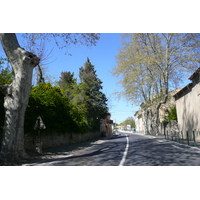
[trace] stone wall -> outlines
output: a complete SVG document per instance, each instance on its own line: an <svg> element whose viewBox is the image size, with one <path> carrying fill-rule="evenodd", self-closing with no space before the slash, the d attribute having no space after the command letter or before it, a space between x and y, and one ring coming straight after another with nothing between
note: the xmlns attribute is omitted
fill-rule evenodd
<svg viewBox="0 0 200 200"><path fill-rule="evenodd" d="M134 116L135 116L135 121L136 131L139 132L144 132L144 123L142 114L142 110L140 110L136 112Z"/></svg>
<svg viewBox="0 0 200 200"><path fill-rule="evenodd" d="M193 131L198 132L200 131L200 125L199 120L200 122L200 116L199 112L200 108L200 82L196 83L197 82L193 82L184 87L180 92L175 95L176 100L176 104L178 121L178 125L181 132L183 133L184 137L186 137L186 133L188 130L189 136L193 137L192 136L192 133ZM200 136L198 134L196 139L200 140Z"/></svg>
<svg viewBox="0 0 200 200"><path fill-rule="evenodd" d="M82 142L85 141L92 139L100 138L100 133L98 132L78 133L80 134L74 133L68 133L64 134L54 132L49 134L45 133L41 133L41 136L42 148L47 148L59 146L65 145ZM25 134L25 149L33 150L35 149L34 142L34 134Z"/></svg>
<svg viewBox="0 0 200 200"><path fill-rule="evenodd" d="M199 100L200 100L199 93L200 85L198 84L194 86L196 87L188 87L188 89L181 98L177 99L176 102L177 112L178 120L180 131L186 132L187 131L200 130L200 124L198 123L200 119L199 111L200 107Z"/></svg>
<svg viewBox="0 0 200 200"><path fill-rule="evenodd" d="M165 128L165 132L168 131L168 134L174 134L172 135L180 133L179 132L178 122L175 120L173 120L168 123L167 124Z"/></svg>

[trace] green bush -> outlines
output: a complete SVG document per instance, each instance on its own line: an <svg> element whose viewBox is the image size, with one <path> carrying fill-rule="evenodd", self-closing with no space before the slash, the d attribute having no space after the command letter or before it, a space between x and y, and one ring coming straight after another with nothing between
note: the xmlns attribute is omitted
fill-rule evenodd
<svg viewBox="0 0 200 200"><path fill-rule="evenodd" d="M167 123L173 120L177 120L177 115L176 106L175 105L171 107L165 111L167 114L167 116L164 122Z"/></svg>
<svg viewBox="0 0 200 200"><path fill-rule="evenodd" d="M29 104L26 111L25 124L25 132L32 132L38 116L41 116L46 128L45 132L50 132L54 131L61 132L81 132L87 129L87 123L81 118L83 118L72 106L67 97L62 94L60 88L53 86L49 83L45 84L40 84L37 86L32 88L30 93Z"/></svg>

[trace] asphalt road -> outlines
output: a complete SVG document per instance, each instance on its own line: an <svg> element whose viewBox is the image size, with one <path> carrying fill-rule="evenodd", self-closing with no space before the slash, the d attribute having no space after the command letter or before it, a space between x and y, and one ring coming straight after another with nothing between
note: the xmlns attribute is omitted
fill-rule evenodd
<svg viewBox="0 0 200 200"><path fill-rule="evenodd" d="M161 138L156 138L152 136L145 136L140 134L134 133L128 133L118 132L118 134L109 138L95 141L90 143L90 145L70 151L65 150L54 152L46 152L45 155L38 159L29 163L24 164L22 165L35 166L200 166L200 149L193 147L181 144Z"/></svg>

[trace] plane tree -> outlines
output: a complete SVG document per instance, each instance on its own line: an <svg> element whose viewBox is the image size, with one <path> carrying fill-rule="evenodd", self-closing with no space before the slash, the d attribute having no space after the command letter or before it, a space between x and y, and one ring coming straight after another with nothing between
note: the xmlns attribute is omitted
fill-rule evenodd
<svg viewBox="0 0 200 200"><path fill-rule="evenodd" d="M14 73L14 78L12 83L2 86L2 89L5 95L4 100L5 116L5 120L3 130L3 139L1 151L1 162L5 164L11 163L17 161L21 159L28 158L28 156L24 148L24 119L25 113L29 98L30 90L32 83L32 78L33 70L40 62L38 56L22 48L19 43L16 34L12 33L1 33L0 38L3 49L13 69ZM99 38L99 34L89 33L81 33L77 34L67 33L43 33L35 34L24 34L23 36L31 46L37 45L37 40L45 40L50 41L54 40L59 48L67 48L70 44L79 45L84 45L88 46L95 45Z"/></svg>
<svg viewBox="0 0 200 200"><path fill-rule="evenodd" d="M159 134L159 110L162 104L166 103L168 96L170 90L178 86L183 79L188 74L186 73L199 67L200 34L194 34L190 33L186 34L176 33L138 33L136 34L124 34L122 38L122 43L117 56L117 65L113 71L113 75L122 77L120 81L124 89L122 93L126 98L134 103L137 103L141 105L144 112L145 129L147 133Z"/></svg>

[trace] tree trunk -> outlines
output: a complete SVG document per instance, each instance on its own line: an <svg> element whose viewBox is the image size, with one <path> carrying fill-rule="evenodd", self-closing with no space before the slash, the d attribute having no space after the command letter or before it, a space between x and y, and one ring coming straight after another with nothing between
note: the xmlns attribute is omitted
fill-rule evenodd
<svg viewBox="0 0 200 200"><path fill-rule="evenodd" d="M155 113L153 114L152 121L152 135L156 135L155 136L159 135L159 125L158 120L159 122L159 115L158 117L159 110L156 109Z"/></svg>
<svg viewBox="0 0 200 200"><path fill-rule="evenodd" d="M160 108L162 104L163 103L158 103L156 106L155 111L152 118L152 131L153 135L157 136L158 135L160 134L159 128L160 124L159 119L160 119L159 112Z"/></svg>
<svg viewBox="0 0 200 200"><path fill-rule="evenodd" d="M20 47L15 34L1 34L1 40L3 48L14 71L15 75L13 82L9 85L4 86L4 92L5 96L4 98L5 118L3 136L3 140L1 152L1 158L4 163L11 163L16 161L22 158L26 158L28 157L25 151L24 146L24 120L26 108L28 104L29 97L32 81L32 75L34 67L39 64L39 59L35 55L31 53L26 51Z"/></svg>
<svg viewBox="0 0 200 200"><path fill-rule="evenodd" d="M150 134L149 125L150 120L149 117L149 110L145 110L143 111L144 125L144 134L146 135Z"/></svg>

